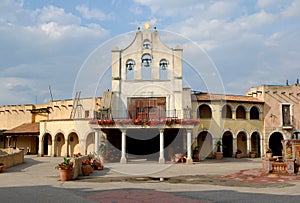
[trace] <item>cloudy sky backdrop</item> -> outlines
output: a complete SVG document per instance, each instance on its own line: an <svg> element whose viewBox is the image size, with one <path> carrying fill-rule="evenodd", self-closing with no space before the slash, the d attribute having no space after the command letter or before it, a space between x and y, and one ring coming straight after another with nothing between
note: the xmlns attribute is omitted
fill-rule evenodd
<svg viewBox="0 0 300 203"><path fill-rule="evenodd" d="M49 84L51 87L54 99L69 99L73 96L74 82L82 64L97 47L111 39L122 34L134 31L145 22L149 22L158 29L177 33L191 40L204 49L215 64L223 82L226 93L231 94L243 94L248 88L262 84L285 84L287 79L292 85L300 75L300 0L219 0L132 0L128 1L114 0L87 1L83 0L50 0L46 1L32 0L1 0L0 8L0 105L38 103L44 103L50 101ZM190 76L184 75L185 79Z"/></svg>

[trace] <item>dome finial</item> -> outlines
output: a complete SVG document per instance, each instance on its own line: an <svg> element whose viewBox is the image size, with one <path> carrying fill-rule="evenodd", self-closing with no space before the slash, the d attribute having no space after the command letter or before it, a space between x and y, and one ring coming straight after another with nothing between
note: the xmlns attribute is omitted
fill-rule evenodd
<svg viewBox="0 0 300 203"><path fill-rule="evenodd" d="M145 24L144 22L144 29L149 29L151 26L150 22L146 22Z"/></svg>

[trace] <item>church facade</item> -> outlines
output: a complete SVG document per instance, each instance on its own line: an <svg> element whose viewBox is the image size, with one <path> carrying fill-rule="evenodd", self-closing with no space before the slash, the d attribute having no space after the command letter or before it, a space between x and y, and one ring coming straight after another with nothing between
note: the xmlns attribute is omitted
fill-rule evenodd
<svg viewBox="0 0 300 203"><path fill-rule="evenodd" d="M149 24L145 24L144 29L138 29L133 42L128 42L128 46L124 48L115 47L112 51L111 82L111 90L103 93L102 97L96 98L80 98L79 94L72 100L64 100L52 101L46 104L30 105L12 105L0 107L0 148L12 147L25 149L27 153L37 154L41 156L72 156L77 153L85 154L94 153L104 153L107 162L115 161L123 163L136 159L152 160L161 163L172 161L178 154L185 158L187 164L208 158L214 158L217 142L221 141L223 145L223 152L225 157L234 157L237 150L242 152L243 157L248 157L250 152L254 152L257 158L263 156L267 148L271 148L280 156L281 140L296 135L299 131L299 108L300 90L298 84L282 86L263 86L250 89L245 96L216 94L192 91L192 88L183 88L182 59L183 49L178 45L172 48L163 43L156 28L151 29Z"/></svg>

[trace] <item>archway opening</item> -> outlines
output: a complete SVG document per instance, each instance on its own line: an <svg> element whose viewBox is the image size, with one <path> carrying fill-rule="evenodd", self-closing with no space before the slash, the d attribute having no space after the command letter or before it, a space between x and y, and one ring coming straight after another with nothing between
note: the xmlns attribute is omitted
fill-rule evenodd
<svg viewBox="0 0 300 203"><path fill-rule="evenodd" d="M212 117L212 111L209 105L205 104L203 104L199 106L198 109L198 118L207 119L213 118Z"/></svg>
<svg viewBox="0 0 300 203"><path fill-rule="evenodd" d="M205 158L210 157L210 159L213 155L213 154L212 135L207 131L203 131L199 133L197 137L197 145L199 149L199 158L200 160L204 160Z"/></svg>
<svg viewBox="0 0 300 203"><path fill-rule="evenodd" d="M228 105L224 105L222 109L222 118L231 119L232 119L232 111L230 106Z"/></svg>
<svg viewBox="0 0 300 203"><path fill-rule="evenodd" d="M239 119L246 119L246 111L244 107L240 105L236 110L236 118Z"/></svg>
<svg viewBox="0 0 300 203"><path fill-rule="evenodd" d="M94 152L95 150L95 134L96 133L92 132L90 133L89 133L86 139L86 153L89 154Z"/></svg>
<svg viewBox="0 0 300 203"><path fill-rule="evenodd" d="M75 152L76 153L80 152L82 153L78 147L80 146L78 146L79 144L79 139L77 134L73 132L68 136L68 152L67 156L73 156Z"/></svg>
<svg viewBox="0 0 300 203"><path fill-rule="evenodd" d="M57 157L65 156L66 152L64 151L63 153L63 147L65 144L65 139L63 134L62 133L58 133L58 135L57 133L55 137L54 150L54 156L59 156Z"/></svg>
<svg viewBox="0 0 300 203"><path fill-rule="evenodd" d="M47 155L45 156L51 155L51 148L52 142L51 135L48 133L47 132L44 136L43 143L43 155Z"/></svg>
<svg viewBox="0 0 300 203"><path fill-rule="evenodd" d="M269 147L272 151L273 152L273 156L282 156L282 151L283 147L281 142L283 139L283 137L281 133L279 132L275 132L273 133L272 133L269 139Z"/></svg>
<svg viewBox="0 0 300 203"><path fill-rule="evenodd" d="M237 136L237 149L241 150L243 158L244 157L248 156L247 155L247 137L245 133L246 132L239 132Z"/></svg>
<svg viewBox="0 0 300 203"><path fill-rule="evenodd" d="M253 132L251 136L251 151L256 153L256 157L260 157L261 153L260 137L259 133L257 132Z"/></svg>
<svg viewBox="0 0 300 203"><path fill-rule="evenodd" d="M222 140L223 148L223 156L226 157L233 157L233 137L231 132L227 131L223 134Z"/></svg>

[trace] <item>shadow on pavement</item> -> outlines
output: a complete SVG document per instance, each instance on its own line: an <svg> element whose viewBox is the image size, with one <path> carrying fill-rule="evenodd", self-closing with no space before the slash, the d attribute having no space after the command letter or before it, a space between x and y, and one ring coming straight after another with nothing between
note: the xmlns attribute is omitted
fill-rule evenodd
<svg viewBox="0 0 300 203"><path fill-rule="evenodd" d="M31 157L26 157L25 155L24 160L25 161L21 164L10 167L5 170L5 172L23 172L24 170L25 169L37 164L41 163L43 162L38 161L33 158L33 156Z"/></svg>

